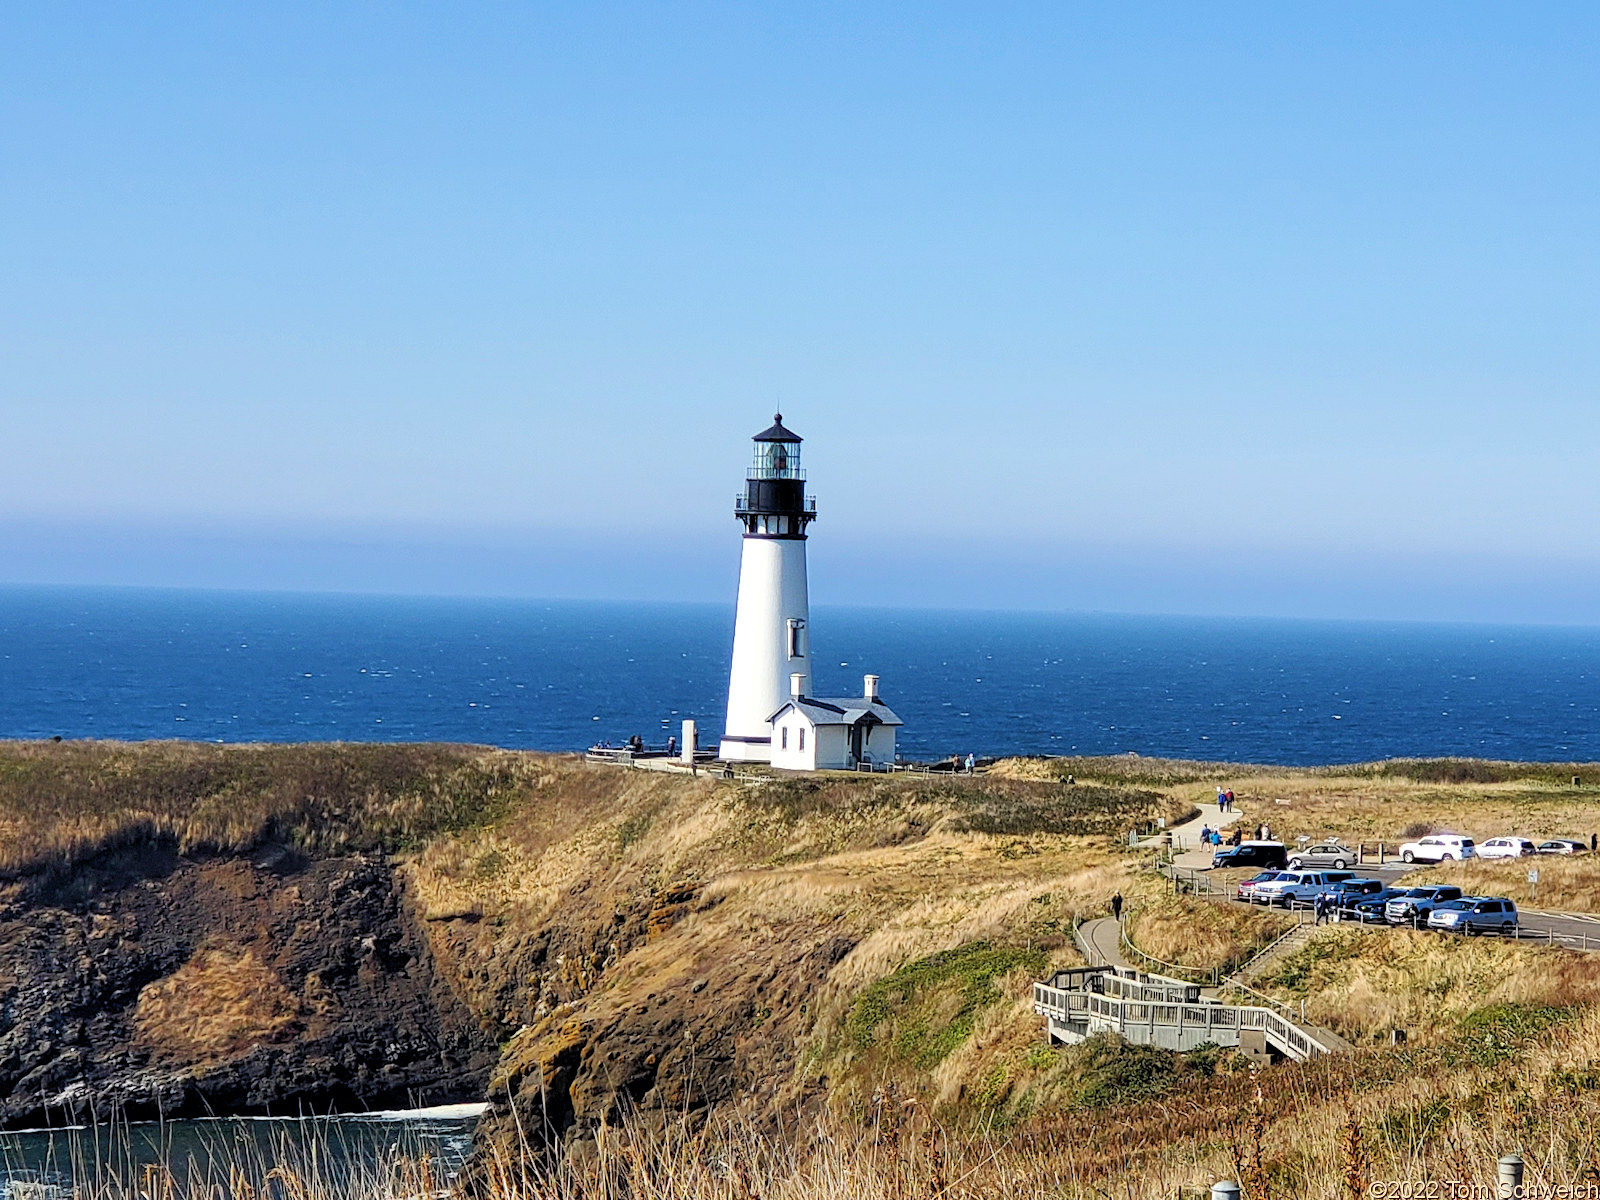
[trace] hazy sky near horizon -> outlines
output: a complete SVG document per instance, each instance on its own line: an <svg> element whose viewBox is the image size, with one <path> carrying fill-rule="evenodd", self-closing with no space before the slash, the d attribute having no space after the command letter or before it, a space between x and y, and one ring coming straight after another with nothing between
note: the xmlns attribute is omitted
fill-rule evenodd
<svg viewBox="0 0 1600 1200"><path fill-rule="evenodd" d="M779 406L799 432L822 515L810 551L820 601L1600 623L1600 8L1591 4L1091 5L151 5L7 5L0 25L0 580L731 599L738 538L729 510L755 433Z"/></svg>

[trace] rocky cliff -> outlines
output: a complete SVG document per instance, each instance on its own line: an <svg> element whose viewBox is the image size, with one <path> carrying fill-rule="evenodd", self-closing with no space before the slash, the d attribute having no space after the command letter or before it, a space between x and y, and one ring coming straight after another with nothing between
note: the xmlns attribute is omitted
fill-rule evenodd
<svg viewBox="0 0 1600 1200"><path fill-rule="evenodd" d="M823 779L738 782L593 767L568 758L457 747L247 747L0 745L0 1122L10 1127L119 1109L133 1116L319 1110L489 1097L484 1147L531 1146L579 1136L627 1112L673 1118L725 1109L759 1121L818 1102L860 1107L881 1080L898 1076L952 1104L980 1077L986 1104L1005 1100L1018 1047L1036 1040L1025 975L1069 951L1071 916L1131 887L1115 836L1173 805L1154 790L1036 780Z"/></svg>
<svg viewBox="0 0 1600 1200"><path fill-rule="evenodd" d="M497 1055L496 1045L436 970L385 854L359 853L310 858L292 847L268 841L247 854L182 856L169 841L122 848L0 891L0 1122L12 1128L120 1111L131 1117L314 1111L477 1099Z"/></svg>

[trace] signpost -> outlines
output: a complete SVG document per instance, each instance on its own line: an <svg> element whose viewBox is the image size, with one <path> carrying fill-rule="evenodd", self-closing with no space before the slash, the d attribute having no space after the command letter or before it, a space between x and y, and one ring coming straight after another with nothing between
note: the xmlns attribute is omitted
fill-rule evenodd
<svg viewBox="0 0 1600 1200"><path fill-rule="evenodd" d="M1530 903L1534 898L1536 885L1539 879L1539 872L1537 868L1530 868L1527 873L1527 879L1530 886Z"/></svg>

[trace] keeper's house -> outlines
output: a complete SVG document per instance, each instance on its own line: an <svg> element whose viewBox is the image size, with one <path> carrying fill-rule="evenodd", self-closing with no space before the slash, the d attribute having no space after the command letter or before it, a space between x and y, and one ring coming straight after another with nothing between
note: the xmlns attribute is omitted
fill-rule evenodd
<svg viewBox="0 0 1600 1200"><path fill-rule="evenodd" d="M886 770L895 760L896 731L904 723L879 699L877 675L866 675L862 697L834 698L807 697L804 693L806 677L800 674L791 675L791 698L771 718L771 766L781 769L797 770L877 768Z"/></svg>

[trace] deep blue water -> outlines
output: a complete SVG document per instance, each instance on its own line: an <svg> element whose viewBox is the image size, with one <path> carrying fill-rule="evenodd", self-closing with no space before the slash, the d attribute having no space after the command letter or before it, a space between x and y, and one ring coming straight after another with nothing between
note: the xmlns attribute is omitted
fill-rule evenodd
<svg viewBox="0 0 1600 1200"><path fill-rule="evenodd" d="M602 737L662 739L686 716L699 720L705 745L720 734L733 606L641 605L82 589L0 589L0 736L265 740L447 740L555 750L579 749ZM1600 760L1600 629L831 609L817 608L812 623L818 693L858 691L864 671L882 674L885 697L905 721L900 747L911 758L963 753L1121 753L1293 764L1360 761L1400 755L1459 755L1532 760Z"/></svg>

